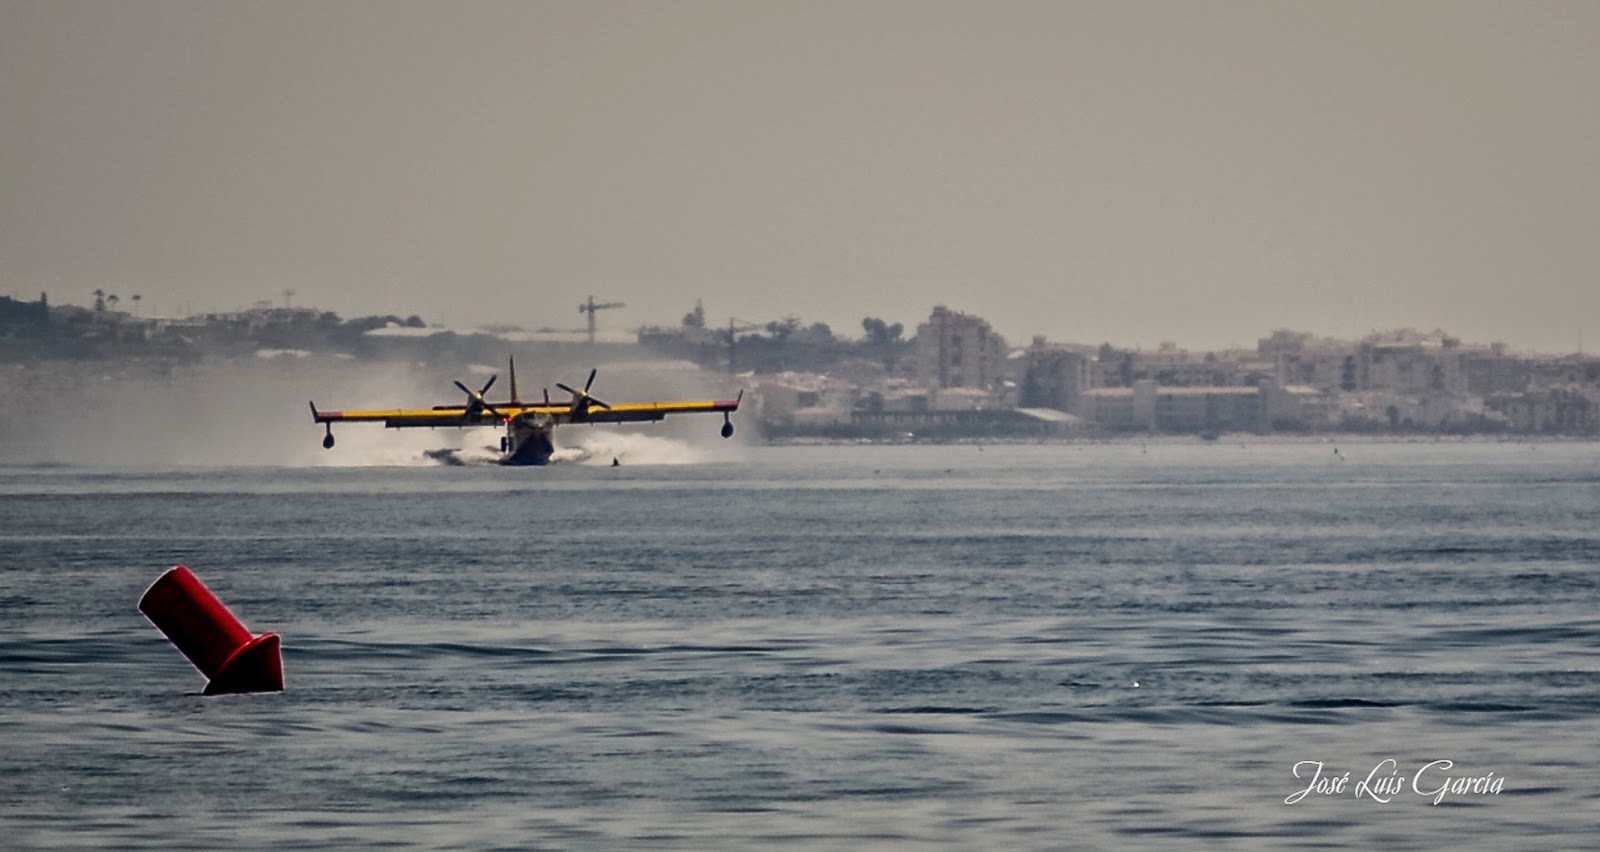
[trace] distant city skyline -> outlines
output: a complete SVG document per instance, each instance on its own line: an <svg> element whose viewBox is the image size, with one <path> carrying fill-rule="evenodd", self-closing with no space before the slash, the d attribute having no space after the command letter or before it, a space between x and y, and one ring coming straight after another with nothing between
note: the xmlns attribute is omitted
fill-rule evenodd
<svg viewBox="0 0 1600 852"><path fill-rule="evenodd" d="M1093 346L1108 344L1120 350L1157 351L1172 345L1182 351L1197 352L1256 349L1261 341L1281 331L1310 335L1317 339L1354 342L1373 337L1391 339L1413 332L1424 339L1441 333L1465 346L1504 346L1522 354L1559 356L1574 354L1594 356L1593 348L1583 348L1583 341L1576 338L1571 349L1539 349L1517 346L1503 336L1475 338L1442 327L1388 325L1349 335L1329 334L1315 328L1297 328L1281 325L1261 329L1246 341L1214 347L1192 345L1180 340L1165 339L1149 343L1101 338L1068 339L1044 336L1048 343ZM345 321L374 316L396 316L403 321L420 319L425 326L404 331L422 334L427 329L458 332L484 331L495 332L518 328L525 332L561 332L579 341L586 333L586 319L580 316L576 326L517 321L509 316L486 322L449 322L397 306L377 306L350 312L332 311ZM277 300L260 299L246 305L184 306L176 310L146 307L141 310L125 296L118 305L108 305L106 309L145 319L179 319L195 316L236 314L259 309L333 310L325 306L284 299ZM870 314L842 324L790 313L736 320L738 334L764 333L767 323L788 318L798 319L801 328L820 322L828 325L834 335L844 339L860 339L866 336L861 321ZM606 342L632 341L642 329L671 329L679 327L691 309L653 322L608 323L604 318L598 323L597 338ZM918 325L941 306L989 322L981 312L963 311L952 306L931 305L909 318L896 315L873 318L902 325L901 339L909 341L916 337ZM1026 349L1040 335L1012 336L995 329L1014 349ZM81 301L49 295L50 305L90 309L92 296ZM705 326L713 331L727 329L727 320L719 321L706 311ZM35 303L39 295L29 297L13 293L0 293L4 297Z"/></svg>
<svg viewBox="0 0 1600 852"><path fill-rule="evenodd" d="M231 309L295 292L294 302L352 316L397 311L460 327L496 322L581 329L586 296L627 304L600 317L602 330L675 322L701 298L710 325L793 315L855 336L865 315L915 326L936 303L984 317L1014 345L1032 339L1202 350L1249 346L1278 327L1347 339L1407 326L1535 352L1566 353L1600 334L1600 50L1600 4L1576 2L1123 2L624 3L197 3L169 0L119 4L0 1L0 294L82 303L94 289L142 296L142 314Z"/></svg>

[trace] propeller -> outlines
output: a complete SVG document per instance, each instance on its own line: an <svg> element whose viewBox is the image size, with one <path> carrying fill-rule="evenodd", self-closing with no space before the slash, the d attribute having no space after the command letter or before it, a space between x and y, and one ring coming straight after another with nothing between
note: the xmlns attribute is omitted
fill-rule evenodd
<svg viewBox="0 0 1600 852"><path fill-rule="evenodd" d="M573 405L585 408L592 405L610 410L610 405L590 395L589 390L593 385L597 372L597 368L591 370L585 385L581 391L560 382L555 383L557 387L571 394L573 398Z"/></svg>
<svg viewBox="0 0 1600 852"><path fill-rule="evenodd" d="M492 374L480 390L475 392L458 380L454 381L455 385L468 396L468 404L462 416L463 421L467 419L486 410L503 419L506 417L484 398L484 394L493 386L497 378L497 374Z"/></svg>

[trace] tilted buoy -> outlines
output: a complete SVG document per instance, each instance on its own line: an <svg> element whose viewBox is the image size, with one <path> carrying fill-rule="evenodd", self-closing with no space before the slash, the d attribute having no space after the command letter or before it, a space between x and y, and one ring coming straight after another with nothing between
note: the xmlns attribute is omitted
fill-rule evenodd
<svg viewBox="0 0 1600 852"><path fill-rule="evenodd" d="M279 636L273 632L254 637L214 594L185 566L177 566L163 574L141 596L137 607L208 680L202 695L212 695L282 691L284 687Z"/></svg>

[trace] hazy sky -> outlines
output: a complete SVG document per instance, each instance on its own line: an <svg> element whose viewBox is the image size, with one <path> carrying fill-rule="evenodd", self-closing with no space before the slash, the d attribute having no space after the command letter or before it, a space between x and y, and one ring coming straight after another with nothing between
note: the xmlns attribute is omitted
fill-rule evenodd
<svg viewBox="0 0 1600 852"><path fill-rule="evenodd" d="M393 311L462 326L490 320L577 329L586 294L628 303L601 316L602 328L676 322L701 297L713 323L794 315L857 336L865 314L914 325L938 302L987 317L1006 337L1202 348L1253 342L1277 326L1347 337L1407 325L1549 351L1600 348L1600 2L1313 2L952 2L877 0L846 2L87 2L0 0L0 293L87 305L92 289L143 296L142 314L238 308L294 290L294 302L353 315Z"/></svg>

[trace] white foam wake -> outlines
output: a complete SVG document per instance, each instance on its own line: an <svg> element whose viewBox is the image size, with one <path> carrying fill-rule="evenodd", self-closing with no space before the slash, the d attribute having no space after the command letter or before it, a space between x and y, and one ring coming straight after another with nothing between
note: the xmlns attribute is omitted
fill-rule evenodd
<svg viewBox="0 0 1600 852"><path fill-rule="evenodd" d="M453 440L441 440L448 432L431 430L397 434L395 430L367 430L347 429L338 434L338 444L333 451L318 451L310 462L317 466L350 467L386 466L489 465L499 462L498 435L490 430L466 431ZM605 430L601 427L557 431L557 440L571 443L555 448L551 463L608 466L615 462L627 465L673 465L703 463L708 457L704 451L683 440L646 434Z"/></svg>
<svg viewBox="0 0 1600 852"><path fill-rule="evenodd" d="M595 429L578 440L575 446L558 448L552 456L552 462L573 463L595 465L611 465L614 460L621 464L651 465L694 464L705 461L705 453L685 441L652 435Z"/></svg>

